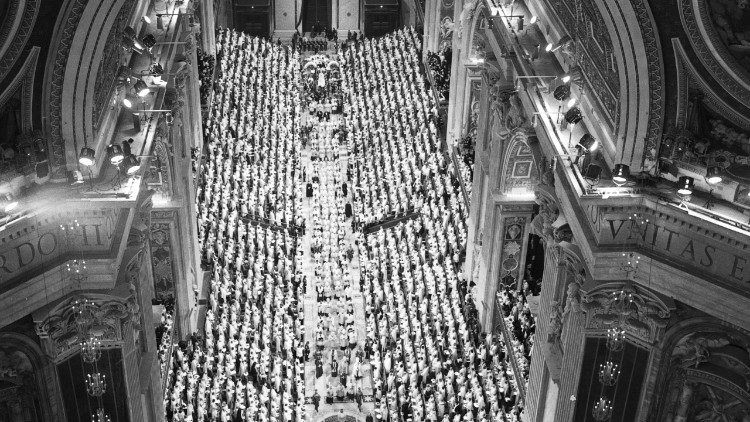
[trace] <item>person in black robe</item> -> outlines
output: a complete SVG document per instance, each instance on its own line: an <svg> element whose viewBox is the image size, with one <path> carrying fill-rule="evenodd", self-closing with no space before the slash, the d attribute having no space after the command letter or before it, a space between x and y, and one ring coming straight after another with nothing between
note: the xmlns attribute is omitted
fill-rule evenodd
<svg viewBox="0 0 750 422"><path fill-rule="evenodd" d="M347 195L348 189L347 183L343 183L342 186L342 190L343 194L346 198Z"/></svg>
<svg viewBox="0 0 750 422"><path fill-rule="evenodd" d="M312 399L316 413L317 412L319 411L319 406L321 398L321 397L316 389Z"/></svg>
<svg viewBox="0 0 750 422"><path fill-rule="evenodd" d="M360 412L362 411L363 395L361 388L358 388L356 393L355 394L355 400L357 404L358 408ZM371 418L371 415L367 416Z"/></svg>
<svg viewBox="0 0 750 422"><path fill-rule="evenodd" d="M352 206L350 203L346 203L345 206L345 215L346 219L347 219L351 218L352 214Z"/></svg>
<svg viewBox="0 0 750 422"><path fill-rule="evenodd" d="M326 395L326 403L331 404L333 404L333 401L334 399L332 391L329 390Z"/></svg>
<svg viewBox="0 0 750 422"><path fill-rule="evenodd" d="M312 198L313 194L313 187L312 183L307 183L306 186L306 197L308 198Z"/></svg>
<svg viewBox="0 0 750 422"><path fill-rule="evenodd" d="M331 376L333 377L337 377L338 375L338 363L336 360L332 360L331 365Z"/></svg>
<svg viewBox="0 0 750 422"><path fill-rule="evenodd" d="M320 378L323 374L323 365L320 359L316 359L315 365L316 367L316 378Z"/></svg>
<svg viewBox="0 0 750 422"><path fill-rule="evenodd" d="M310 348L309 341L305 344L303 353L304 359L305 362L309 361L310 353Z"/></svg>

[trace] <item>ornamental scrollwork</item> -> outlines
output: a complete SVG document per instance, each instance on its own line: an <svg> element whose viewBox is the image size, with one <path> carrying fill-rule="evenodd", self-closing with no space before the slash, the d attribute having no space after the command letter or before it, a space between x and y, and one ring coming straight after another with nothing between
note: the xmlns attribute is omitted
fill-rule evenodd
<svg viewBox="0 0 750 422"><path fill-rule="evenodd" d="M666 305L652 294L644 289L638 288L631 284L627 284L623 286L595 290L581 295L583 309L588 315L588 328L593 329L605 329L615 324L622 323L630 334L648 343L652 343L657 339L657 335L666 325L670 312ZM623 301L622 297L629 298Z"/></svg>
<svg viewBox="0 0 750 422"><path fill-rule="evenodd" d="M66 300L56 307L36 328L37 334L41 337L50 339L53 347L52 353L58 360L77 350L77 346L88 336L92 335L104 342L118 342L123 339L122 322L128 319L132 314L131 305L127 300L113 297L92 297L76 296ZM82 312L82 303L87 304Z"/></svg>

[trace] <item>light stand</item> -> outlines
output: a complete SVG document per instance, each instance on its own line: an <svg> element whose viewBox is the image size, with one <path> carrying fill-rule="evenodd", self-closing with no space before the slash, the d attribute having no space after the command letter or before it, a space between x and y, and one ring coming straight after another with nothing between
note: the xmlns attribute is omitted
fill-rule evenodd
<svg viewBox="0 0 750 422"><path fill-rule="evenodd" d="M712 194L714 189L712 188L711 188L708 194L708 198L704 206L705 208L710 210L710 209L714 208L715 205L713 196Z"/></svg>

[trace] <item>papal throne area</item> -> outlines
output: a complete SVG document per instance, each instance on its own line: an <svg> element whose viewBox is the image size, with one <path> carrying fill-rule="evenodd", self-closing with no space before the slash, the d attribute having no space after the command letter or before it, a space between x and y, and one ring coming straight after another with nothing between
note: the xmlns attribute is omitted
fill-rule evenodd
<svg viewBox="0 0 750 422"><path fill-rule="evenodd" d="M0 422L750 422L750 2L739 0L0 0Z"/></svg>

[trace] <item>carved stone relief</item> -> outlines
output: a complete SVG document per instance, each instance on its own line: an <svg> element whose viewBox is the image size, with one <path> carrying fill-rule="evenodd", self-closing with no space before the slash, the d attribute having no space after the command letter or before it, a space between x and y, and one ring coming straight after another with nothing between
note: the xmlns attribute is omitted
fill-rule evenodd
<svg viewBox="0 0 750 422"><path fill-rule="evenodd" d="M520 274L521 264L521 258L522 244L526 239L525 226L526 228L526 217L509 217L504 219L504 228L503 243L500 264L500 276L502 285L516 286Z"/></svg>
<svg viewBox="0 0 750 422"><path fill-rule="evenodd" d="M164 221L165 219L174 218L174 212L159 211L159 221L152 221L151 226L151 261L154 284L155 299L161 302L174 300L175 291L172 255L174 251L171 239L171 225L169 221ZM152 219L157 219L156 212L152 212Z"/></svg>
<svg viewBox="0 0 750 422"><path fill-rule="evenodd" d="M581 298L583 310L587 312L587 328L605 330L616 324L622 324L629 334L649 344L658 340L661 330L665 327L670 314L669 310L663 302L644 289L636 287L630 284L623 285L625 286L600 289L582 294ZM629 297L624 302L619 299L621 293Z"/></svg>
<svg viewBox="0 0 750 422"><path fill-rule="evenodd" d="M80 342L84 340L86 335L94 335L105 343L112 342L118 342L122 340L122 322L132 315L132 304L123 299L106 296L95 296L91 297L77 296L68 299L59 304L42 322L37 325L37 333L40 337L47 338L51 341L52 347L51 353L58 361L77 350ZM82 313L81 307L76 305L82 303L85 299L89 304Z"/></svg>
<svg viewBox="0 0 750 422"><path fill-rule="evenodd" d="M527 120L524 114L523 108L517 96L515 87L506 83L498 82L490 86L489 95L489 107L494 118L493 124L491 132L502 139L507 138L513 130L521 127Z"/></svg>
<svg viewBox="0 0 750 422"><path fill-rule="evenodd" d="M664 405L657 406L659 417L671 420L710 421L720 420L737 421L745 421L750 412L750 347L747 336L739 335L736 331L720 329L708 331L700 330L688 334L679 340L672 350L668 369L665 373L668 380L668 388L663 393L666 399Z"/></svg>
<svg viewBox="0 0 750 422"><path fill-rule="evenodd" d="M474 16L478 4L477 0L473 0L467 1L463 4L463 7L459 17L458 27L455 34L458 39L462 38L463 32L468 26Z"/></svg>
<svg viewBox="0 0 750 422"><path fill-rule="evenodd" d="M557 219L560 213L556 199L554 195L554 187L547 185L539 184L535 190L535 201L539 206L539 212L534 218L532 224L532 228L535 234L540 236L543 242L547 242L554 241L554 229L552 225Z"/></svg>

